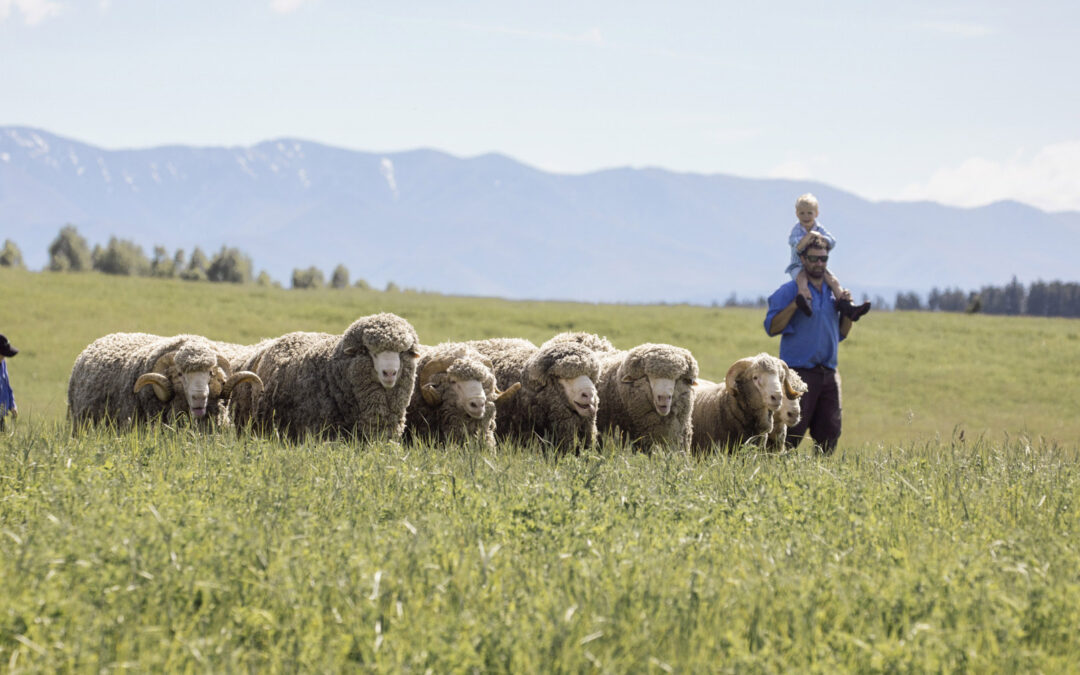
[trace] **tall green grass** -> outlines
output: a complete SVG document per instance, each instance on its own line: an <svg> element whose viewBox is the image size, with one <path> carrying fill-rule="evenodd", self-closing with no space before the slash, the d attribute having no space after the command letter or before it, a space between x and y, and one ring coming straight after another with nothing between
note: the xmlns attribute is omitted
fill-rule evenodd
<svg viewBox="0 0 1080 675"><path fill-rule="evenodd" d="M0 670L21 671L338 671L355 667L385 672L718 671L947 671L1064 672L1080 660L1080 555L1077 547L1079 478L1076 448L960 440L845 452L825 460L806 452L778 458L748 455L697 461L679 454L642 455L608 443L588 456L555 459L531 448L474 449L314 443L296 446L231 434L210 437L164 428L73 438L62 424L18 435L0 446Z"/></svg>

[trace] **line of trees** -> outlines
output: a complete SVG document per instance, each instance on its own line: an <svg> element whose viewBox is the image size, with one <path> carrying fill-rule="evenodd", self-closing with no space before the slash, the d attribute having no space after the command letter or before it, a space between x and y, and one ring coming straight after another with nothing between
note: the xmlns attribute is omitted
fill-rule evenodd
<svg viewBox="0 0 1080 675"><path fill-rule="evenodd" d="M78 272L97 271L106 274L180 279L188 281L201 281L231 283L252 283L279 286L265 270L254 276L252 258L236 248L222 246L221 250L209 258L199 247L195 247L189 258L181 248L171 254L162 246L154 246L152 258L147 256L141 246L129 240L112 237L105 246L98 244L92 249L74 225L68 224L63 227L48 247L49 261L46 270L56 272ZM320 288L327 286L323 272L314 266L306 269L294 269L292 276L292 289ZM9 238L0 250L0 266L26 269L21 249ZM340 263L331 274L329 286L336 289L349 288L350 276L346 266ZM359 278L352 286L370 291L370 284ZM389 282L386 291L399 291L396 284Z"/></svg>
<svg viewBox="0 0 1080 675"><path fill-rule="evenodd" d="M1026 288L1014 276L1009 284L1001 287L987 285L976 291L964 291L960 288L944 289L933 288L924 302L916 292L898 292L895 308L901 310L960 312L1002 315L1021 315L1051 317L1080 317L1080 283L1056 281L1046 282L1041 280L1032 283Z"/></svg>

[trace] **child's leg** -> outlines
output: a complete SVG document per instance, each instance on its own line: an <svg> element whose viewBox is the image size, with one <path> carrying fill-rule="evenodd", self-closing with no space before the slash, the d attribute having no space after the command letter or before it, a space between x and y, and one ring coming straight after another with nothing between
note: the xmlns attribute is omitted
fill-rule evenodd
<svg viewBox="0 0 1080 675"><path fill-rule="evenodd" d="M808 278L804 268L799 268L798 272L795 279L797 285L798 293L803 296L808 300L812 300L808 284Z"/></svg>
<svg viewBox="0 0 1080 675"><path fill-rule="evenodd" d="M824 275L824 280L830 288L835 299L851 300L850 292L843 288L837 278L830 271L826 269Z"/></svg>

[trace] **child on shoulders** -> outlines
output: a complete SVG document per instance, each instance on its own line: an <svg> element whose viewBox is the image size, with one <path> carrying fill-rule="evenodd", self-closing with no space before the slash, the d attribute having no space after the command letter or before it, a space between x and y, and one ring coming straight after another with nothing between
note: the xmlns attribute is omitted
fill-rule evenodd
<svg viewBox="0 0 1080 675"><path fill-rule="evenodd" d="M819 207L818 201L813 194L807 193L800 196L796 202L796 213L798 221L789 234L788 243L791 250L790 262L785 271L791 275L797 286L796 304L801 311L808 316L812 315L811 296L806 273L803 268L800 256L817 234L824 240L830 253L836 244L835 238L822 226L817 222ZM870 310L871 302L866 302L858 306L853 305L850 291L842 287L838 279L827 268L824 275L824 280L837 300L837 307L842 315L856 321Z"/></svg>

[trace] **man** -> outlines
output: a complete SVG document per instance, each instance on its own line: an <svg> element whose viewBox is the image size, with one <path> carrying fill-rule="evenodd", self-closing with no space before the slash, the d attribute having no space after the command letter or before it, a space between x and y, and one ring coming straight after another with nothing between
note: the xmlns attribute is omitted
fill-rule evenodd
<svg viewBox="0 0 1080 675"><path fill-rule="evenodd" d="M5 336L0 335L0 432L5 429L5 418L10 410L13 417L17 417L18 412L8 377L6 365L6 358L15 356L18 352L10 343Z"/></svg>
<svg viewBox="0 0 1080 675"><path fill-rule="evenodd" d="M784 284L770 296L764 326L770 336L781 334L780 358L797 371L809 388L801 398L802 416L800 422L788 430L787 447L796 447L808 429L812 438L824 453L829 454L834 450L841 433L841 381L837 369L838 344L846 337L852 326L851 319L839 314L832 292L824 282L828 258L828 244L822 237L812 234L813 238L800 254L801 261L808 278L812 299L812 313L808 316L797 309L796 298L798 290L795 280Z"/></svg>

